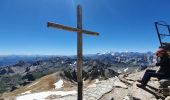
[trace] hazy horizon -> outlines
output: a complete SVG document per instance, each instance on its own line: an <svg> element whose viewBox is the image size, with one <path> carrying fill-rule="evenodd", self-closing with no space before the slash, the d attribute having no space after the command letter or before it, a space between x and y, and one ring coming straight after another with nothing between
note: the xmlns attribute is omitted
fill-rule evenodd
<svg viewBox="0 0 170 100"><path fill-rule="evenodd" d="M63 55L57 54L0 54L0 56L75 56L78 54L67 54ZM132 51L119 51L121 52L117 51L106 51L108 52L104 52L90 53L89 54L87 53L85 54L84 52L83 55L91 55L101 53L101 54L108 53L124 53L128 52L137 53L135 52L140 53L146 53L150 52L155 53L151 51L142 52Z"/></svg>

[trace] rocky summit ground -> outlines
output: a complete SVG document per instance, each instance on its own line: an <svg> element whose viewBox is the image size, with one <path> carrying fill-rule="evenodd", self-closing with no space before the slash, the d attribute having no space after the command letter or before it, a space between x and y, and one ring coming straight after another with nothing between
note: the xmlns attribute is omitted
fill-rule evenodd
<svg viewBox="0 0 170 100"><path fill-rule="evenodd" d="M152 78L145 90L144 89L136 87L136 80L141 78L143 76L144 72L145 71L140 71L142 72L138 72L127 75L121 75L110 78L106 80L101 80L97 79L89 81L90 80L84 81L83 98L83 100L165 100L170 100L169 97L163 97L161 93L158 92L159 87L159 83L157 79ZM59 73L55 73L44 77L26 86L16 90L13 92L4 94L5 100L75 100L77 99L76 84L70 83L66 80L56 77ZM33 88L38 86L40 88L34 89L36 88Z"/></svg>

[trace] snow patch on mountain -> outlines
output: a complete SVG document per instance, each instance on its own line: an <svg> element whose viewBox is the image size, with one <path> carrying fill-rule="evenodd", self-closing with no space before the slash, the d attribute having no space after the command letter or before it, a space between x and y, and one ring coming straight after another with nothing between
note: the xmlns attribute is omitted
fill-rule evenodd
<svg viewBox="0 0 170 100"><path fill-rule="evenodd" d="M23 93L21 93L21 95L30 94L31 92L31 90L27 91Z"/></svg>
<svg viewBox="0 0 170 100"><path fill-rule="evenodd" d="M128 68L126 68L125 67L124 72L127 72L128 70Z"/></svg>
<svg viewBox="0 0 170 100"><path fill-rule="evenodd" d="M51 95L55 95L64 96L78 93L75 91L66 91L68 92L60 91L48 91L46 92L42 92L29 94L20 96L17 97L16 100L45 100L45 98Z"/></svg>
<svg viewBox="0 0 170 100"><path fill-rule="evenodd" d="M55 89L58 89L63 87L63 82L64 84L63 80L60 79L58 82L54 83L55 87Z"/></svg>

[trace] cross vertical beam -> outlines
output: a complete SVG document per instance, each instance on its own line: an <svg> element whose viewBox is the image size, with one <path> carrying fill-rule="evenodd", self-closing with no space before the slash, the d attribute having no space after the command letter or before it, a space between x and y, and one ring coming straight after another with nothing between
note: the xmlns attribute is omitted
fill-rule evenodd
<svg viewBox="0 0 170 100"><path fill-rule="evenodd" d="M82 8L79 4L77 7L77 28L73 27L67 26L64 25L51 22L49 22L47 23L47 27L59 29L73 32L77 32L77 80L78 86L77 88L78 92L77 99L79 100L83 100L83 83L82 76L83 66L82 68L83 62L82 55L83 48L82 46L83 44L82 37L83 39L82 35L83 33L88 35L97 36L99 35L99 33L87 30L83 30L82 27Z"/></svg>
<svg viewBox="0 0 170 100"><path fill-rule="evenodd" d="M78 91L78 98L76 99L81 100L83 99L83 88L82 73L82 69L83 71L82 64L82 43L83 45L82 36L82 31L78 31L80 32L77 32L77 77L78 89L77 87ZM78 5L77 8L77 28L81 30L82 30L82 9L80 5Z"/></svg>

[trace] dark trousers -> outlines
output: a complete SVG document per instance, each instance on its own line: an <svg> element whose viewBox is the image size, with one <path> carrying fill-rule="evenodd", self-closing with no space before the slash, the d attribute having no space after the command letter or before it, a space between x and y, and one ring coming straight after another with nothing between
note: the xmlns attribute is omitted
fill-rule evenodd
<svg viewBox="0 0 170 100"><path fill-rule="evenodd" d="M159 79L167 78L167 76L165 74L161 73L156 73L156 70L152 70L148 69L148 71L147 69L142 79L142 83L143 85L147 85L147 84L151 77L155 77Z"/></svg>

